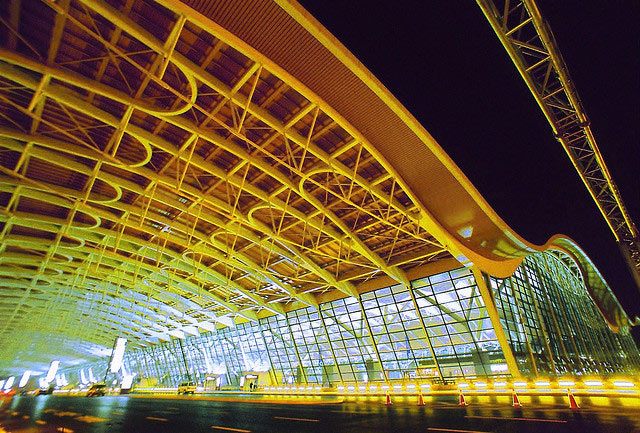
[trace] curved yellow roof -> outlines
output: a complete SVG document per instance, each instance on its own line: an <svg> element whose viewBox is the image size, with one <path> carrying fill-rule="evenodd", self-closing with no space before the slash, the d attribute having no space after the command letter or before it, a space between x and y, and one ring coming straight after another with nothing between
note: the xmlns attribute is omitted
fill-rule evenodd
<svg viewBox="0 0 640 433"><path fill-rule="evenodd" d="M546 246L535 246L518 237L496 214L431 136L368 71L297 3L282 1L133 0L108 2L44 0L13 8L10 20L16 29L0 49L0 318L0 369L17 359L42 365L62 350L71 358L103 355L117 336L129 337L134 346L206 330L238 320L251 320L305 306L316 307L327 295L353 296L359 285L382 275L408 285L408 272L425 264L453 257L501 278L510 275L526 255L555 245L575 253L587 269L590 262L569 242L555 238ZM613 327L623 324L625 317L603 279L592 292Z"/></svg>
<svg viewBox="0 0 640 433"><path fill-rule="evenodd" d="M484 271L498 277L510 276L524 256L552 248L562 248L568 251L581 266L588 289L612 328L629 325L630 321L596 267L574 241L563 235L553 235L545 245L535 245L525 240L505 223L430 134L361 62L295 0L273 0L278 9L269 1L254 1L248 10L260 10L260 15L225 15L226 7L219 2L182 1L231 32L262 54L265 61L273 61L273 66L281 69L324 101L323 108L350 123L371 151L398 180L421 211L422 224L462 263L473 262ZM251 23L241 30L247 20ZM177 2L168 3L178 8Z"/></svg>

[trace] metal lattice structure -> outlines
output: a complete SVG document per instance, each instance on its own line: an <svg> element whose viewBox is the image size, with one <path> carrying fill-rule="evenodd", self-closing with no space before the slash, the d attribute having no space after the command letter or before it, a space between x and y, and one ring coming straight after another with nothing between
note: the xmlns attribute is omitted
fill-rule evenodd
<svg viewBox="0 0 640 433"><path fill-rule="evenodd" d="M640 235L626 208L598 147L587 116L549 26L543 19L534 0L509 1L478 0L479 5L526 83L552 128L554 134L565 150L616 239L638 287L640 290Z"/></svg>
<svg viewBox="0 0 640 433"><path fill-rule="evenodd" d="M45 361L58 342L54 336L65 339L61 352L99 355L120 334L139 344L196 332L241 318L255 320L261 313L281 313L300 305L317 306L319 296L356 295L355 285L381 274L407 284L405 270L450 255L418 222L414 204L363 141L351 134L349 125L324 111L300 89L238 47L224 33L217 34L157 3L127 0L110 2L15 0L3 11L0 56L0 225L0 342L3 354L17 353L25 359ZM76 344L81 340L94 343L94 349Z"/></svg>
<svg viewBox="0 0 640 433"><path fill-rule="evenodd" d="M348 298L352 304L373 288L399 284L411 294L411 280L465 265L477 273L507 279L527 256L551 248L568 249L559 234L540 247L526 242L501 219L418 121L336 40L293 0L227 0L10 0L0 10L0 370L27 368L42 370L54 358L67 365L107 355L116 337L128 337L132 349L248 322L252 324ZM583 252L568 248L588 276L587 288L612 330L627 327L629 322L609 288ZM494 305L487 310L508 364L516 367ZM441 315L458 316L451 308L425 298ZM491 306L491 292L481 283L482 298Z"/></svg>

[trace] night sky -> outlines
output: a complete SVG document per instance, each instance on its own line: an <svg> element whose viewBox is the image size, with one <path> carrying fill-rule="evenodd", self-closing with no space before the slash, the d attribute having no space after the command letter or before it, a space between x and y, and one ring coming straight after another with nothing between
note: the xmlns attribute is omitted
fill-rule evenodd
<svg viewBox="0 0 640 433"><path fill-rule="evenodd" d="M513 229L530 242L541 244L556 233L565 234L577 241L595 263L630 316L640 315L640 293L627 269L613 236L539 108L491 27L474 1L446 0L426 1L350 1L302 0L301 4L332 33L371 71L425 127L470 179L497 212ZM537 3L544 18L549 22L591 123L596 140L633 220L640 224L640 79L640 1L542 1Z"/></svg>

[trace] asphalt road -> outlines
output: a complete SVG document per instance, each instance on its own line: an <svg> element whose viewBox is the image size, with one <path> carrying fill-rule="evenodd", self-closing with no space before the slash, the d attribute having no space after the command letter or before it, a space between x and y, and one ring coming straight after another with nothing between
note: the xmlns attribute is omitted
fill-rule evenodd
<svg viewBox="0 0 640 433"><path fill-rule="evenodd" d="M269 403L201 400L189 396L164 398L120 396L90 397L50 396L18 396L2 401L0 408L0 432L23 433L54 432L81 433L124 432L129 433L190 432L319 432L323 433L344 432L443 432L447 433L490 432L578 432L582 433L601 432L640 432L640 408L627 406L591 408L572 411L563 405L531 405L518 410L504 404L479 403L459 408L454 396L435 398L422 408L416 405L415 399L398 400L391 406L386 406L383 399L374 398L340 402L335 399L322 400L323 404L309 404L317 401L307 399L291 400L300 404Z"/></svg>

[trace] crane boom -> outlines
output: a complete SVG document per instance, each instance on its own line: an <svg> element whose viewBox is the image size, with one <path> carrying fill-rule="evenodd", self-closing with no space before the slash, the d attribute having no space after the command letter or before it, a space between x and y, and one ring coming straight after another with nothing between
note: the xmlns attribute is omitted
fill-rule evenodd
<svg viewBox="0 0 640 433"><path fill-rule="evenodd" d="M549 26L543 19L534 0L476 0L497 35L526 83L552 128L555 136L562 145L614 235L639 290L640 288L640 239L637 228L631 219L597 145L586 114Z"/></svg>

